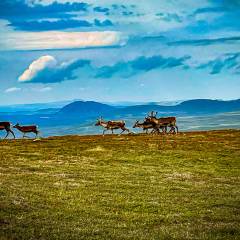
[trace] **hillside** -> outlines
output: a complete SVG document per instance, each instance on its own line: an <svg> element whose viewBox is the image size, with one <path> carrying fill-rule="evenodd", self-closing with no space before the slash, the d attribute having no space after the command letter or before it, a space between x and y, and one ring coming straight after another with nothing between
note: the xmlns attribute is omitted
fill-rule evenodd
<svg viewBox="0 0 240 240"><path fill-rule="evenodd" d="M30 140L16 140L0 141L0 174L1 178L0 211L0 239L64 239L117 239L150 239L209 239L218 239L235 240L239 239L240 231L239 185L240 171L239 152L240 131L229 131L190 132L171 136L126 135L119 137L115 135L101 136L76 136L52 137L34 142Z"/></svg>

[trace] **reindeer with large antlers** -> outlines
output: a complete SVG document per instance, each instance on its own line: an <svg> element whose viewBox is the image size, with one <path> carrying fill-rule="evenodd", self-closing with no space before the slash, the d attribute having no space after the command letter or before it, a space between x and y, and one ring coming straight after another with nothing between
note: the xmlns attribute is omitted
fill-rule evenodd
<svg viewBox="0 0 240 240"><path fill-rule="evenodd" d="M11 126L10 122L0 122L0 130L5 130L7 133L4 139L6 139L8 136L10 132L13 136L15 140L15 135L13 131L11 130Z"/></svg>
<svg viewBox="0 0 240 240"><path fill-rule="evenodd" d="M104 121L102 117L99 119L97 119L97 121L95 125L96 126L102 126L104 128L103 133L103 137L105 133L105 132L109 130L111 130L111 131L113 135L113 130L120 129L123 131L118 135L120 135L125 131L130 132L125 126L125 122L120 120L121 121Z"/></svg>
<svg viewBox="0 0 240 240"><path fill-rule="evenodd" d="M145 119L147 123L148 122L153 123L160 128L162 128L163 132L166 133L167 133L167 127L170 127L170 129L169 133L178 133L178 128L176 124L176 117L166 117L158 118L156 117L157 113L157 112L152 111ZM175 130L176 128L177 132Z"/></svg>

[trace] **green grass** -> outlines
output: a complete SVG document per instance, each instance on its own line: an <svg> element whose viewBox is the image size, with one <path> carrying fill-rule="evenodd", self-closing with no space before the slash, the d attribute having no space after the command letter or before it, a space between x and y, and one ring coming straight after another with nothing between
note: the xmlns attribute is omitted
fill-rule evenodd
<svg viewBox="0 0 240 240"><path fill-rule="evenodd" d="M54 137L34 142L30 140L16 140L0 141L0 170L1 174L0 207L0 239L150 239L240 239L240 131L234 130L185 133L174 136L125 135L121 136L76 136Z"/></svg>

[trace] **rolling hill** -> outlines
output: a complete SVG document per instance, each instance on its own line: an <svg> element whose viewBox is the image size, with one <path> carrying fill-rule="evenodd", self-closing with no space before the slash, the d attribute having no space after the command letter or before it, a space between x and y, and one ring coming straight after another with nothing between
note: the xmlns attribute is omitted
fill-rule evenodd
<svg viewBox="0 0 240 240"><path fill-rule="evenodd" d="M99 116L102 115L112 113L114 112L116 108L102 103L91 101L76 101L74 102L69 104L63 107L58 113L60 115L66 116L83 117Z"/></svg>
<svg viewBox="0 0 240 240"><path fill-rule="evenodd" d="M59 112L59 114L69 117L73 116L86 117L92 116L96 117L104 115L109 116L115 115L119 115L123 116L127 114L138 115L145 115L152 110L157 111L163 115L173 114L178 115L185 115L189 114L193 115L204 114L212 114L216 113L236 111L240 111L240 99L236 100L226 101L215 100L203 99L197 99L195 100L188 100L174 106L164 106L156 104L152 104L138 105L126 107L119 108L96 102L90 101L77 101L69 104L62 108Z"/></svg>

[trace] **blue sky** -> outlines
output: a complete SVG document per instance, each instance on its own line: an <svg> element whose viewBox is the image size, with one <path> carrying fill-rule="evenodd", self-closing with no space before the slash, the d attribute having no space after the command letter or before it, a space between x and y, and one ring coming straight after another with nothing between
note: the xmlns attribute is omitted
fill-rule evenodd
<svg viewBox="0 0 240 240"><path fill-rule="evenodd" d="M0 96L1 104L47 102L70 99L82 99L108 102L121 101L162 101L192 99L196 98L233 99L239 98L240 86L240 0L234 0L123 0L92 0L86 1L66 0L0 0Z"/></svg>

